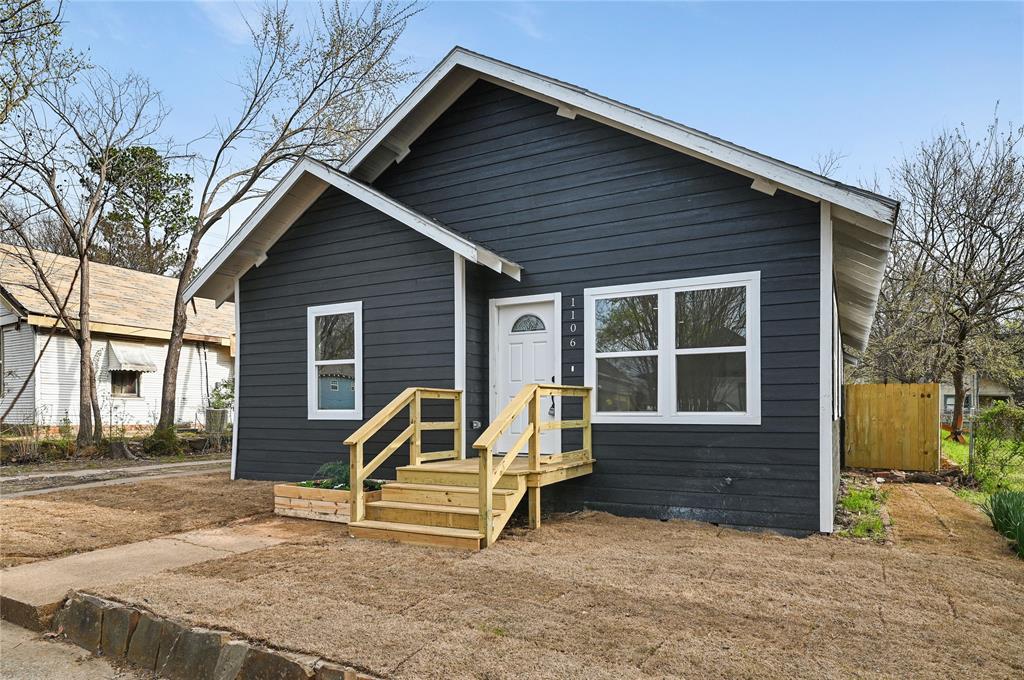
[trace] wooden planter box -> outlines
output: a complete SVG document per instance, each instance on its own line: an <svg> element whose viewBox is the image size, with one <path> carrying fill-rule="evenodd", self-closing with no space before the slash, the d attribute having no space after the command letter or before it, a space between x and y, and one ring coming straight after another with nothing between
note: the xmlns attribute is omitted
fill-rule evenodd
<svg viewBox="0 0 1024 680"><path fill-rule="evenodd" d="M274 512L279 515L342 523L348 523L350 519L349 490L324 489L303 487L295 484L275 484L274 489ZM364 491L363 495L366 503L381 500L381 491Z"/></svg>

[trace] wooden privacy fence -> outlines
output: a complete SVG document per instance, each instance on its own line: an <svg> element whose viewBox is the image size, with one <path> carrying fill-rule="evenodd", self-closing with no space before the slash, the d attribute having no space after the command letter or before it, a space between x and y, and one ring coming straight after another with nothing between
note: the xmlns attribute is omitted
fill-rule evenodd
<svg viewBox="0 0 1024 680"><path fill-rule="evenodd" d="M940 426L939 384L853 384L845 386L845 461L847 466L882 469L937 471L939 467Z"/></svg>

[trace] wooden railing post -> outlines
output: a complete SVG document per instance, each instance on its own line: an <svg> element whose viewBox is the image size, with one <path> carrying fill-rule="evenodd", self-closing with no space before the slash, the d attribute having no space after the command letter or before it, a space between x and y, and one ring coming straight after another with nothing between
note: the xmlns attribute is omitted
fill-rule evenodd
<svg viewBox="0 0 1024 680"><path fill-rule="evenodd" d="M543 400L540 395L540 387L535 387L533 396L528 403L528 420L533 429L529 442L528 457L529 469L533 472L539 472L540 466L540 445L542 417L541 412L541 407ZM534 529L539 528L541 523L540 492L540 486L528 487L529 526Z"/></svg>
<svg viewBox="0 0 1024 680"><path fill-rule="evenodd" d="M363 464L363 445L361 441L350 446L350 478L349 482L350 514L350 522L358 522L364 520L365 512L362 472Z"/></svg>
<svg viewBox="0 0 1024 680"><path fill-rule="evenodd" d="M593 459L591 420L591 391L587 389L584 393L582 401L583 411L582 419L583 423L583 431L582 436L583 438L582 447L586 452L587 458Z"/></svg>
<svg viewBox="0 0 1024 680"><path fill-rule="evenodd" d="M455 393L453 401L454 412L453 419L455 423L453 446L454 456L456 460L463 458L464 439L463 426L463 420L462 391Z"/></svg>
<svg viewBox="0 0 1024 680"><path fill-rule="evenodd" d="M528 413L528 420L529 424L533 425L533 431L529 441L528 456L529 469L533 472L539 471L540 461L541 407L542 400L539 394L539 387L535 387L531 398L527 405Z"/></svg>
<svg viewBox="0 0 1024 680"><path fill-rule="evenodd" d="M480 451L479 460L479 506L480 510L479 523L479 531L482 536L482 547L487 547L491 543L493 522L492 466L493 458L493 447L489 446L485 449Z"/></svg>
<svg viewBox="0 0 1024 680"><path fill-rule="evenodd" d="M413 428L413 432L409 445L410 465L419 465L420 461L421 448L421 430L420 426L421 418L421 398L420 391L417 389L409 407L409 414L410 424Z"/></svg>

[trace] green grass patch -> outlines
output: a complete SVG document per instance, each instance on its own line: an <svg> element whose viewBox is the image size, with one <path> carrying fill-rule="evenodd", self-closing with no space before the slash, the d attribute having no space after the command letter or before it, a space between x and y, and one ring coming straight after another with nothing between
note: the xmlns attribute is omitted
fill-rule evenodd
<svg viewBox="0 0 1024 680"><path fill-rule="evenodd" d="M844 493L840 500L839 522L842 527L837 533L842 536L881 541L885 539L886 535L881 513L886 494L870 483L851 478L844 485Z"/></svg>
<svg viewBox="0 0 1024 680"><path fill-rule="evenodd" d="M879 540L884 538L884 526L881 517L877 516L865 516L857 519L853 525L849 530L850 535L857 538L869 538L875 540Z"/></svg>
<svg viewBox="0 0 1024 680"><path fill-rule="evenodd" d="M959 443L948 439L949 433L945 431L941 431L941 448L942 452L945 456L965 469L967 468L969 455L969 448L968 443ZM968 435L965 434L965 440L969 441Z"/></svg>
<svg viewBox="0 0 1024 680"><path fill-rule="evenodd" d="M852 513L863 514L877 513L880 507L879 501L877 498L878 494L873 488L867 487L851 490L841 501L843 507Z"/></svg>

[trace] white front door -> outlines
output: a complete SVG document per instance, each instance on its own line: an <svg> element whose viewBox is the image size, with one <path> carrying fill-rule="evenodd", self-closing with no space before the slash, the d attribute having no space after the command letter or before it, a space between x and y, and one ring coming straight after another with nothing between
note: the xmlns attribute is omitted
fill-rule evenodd
<svg viewBox="0 0 1024 680"><path fill-rule="evenodd" d="M539 300L533 296L520 303L514 299L493 301L496 311L492 316L492 352L496 352L492 366L492 417L496 416L510 400L514 398L525 385L532 383L552 383L560 381L560 370L558 364L558 323L555 300L550 297ZM499 441L499 451L507 452L523 432L528 422L525 408ZM561 452L561 430L550 430L541 434L541 454L548 454ZM560 405L547 397L541 407L541 420L554 420L560 416Z"/></svg>

